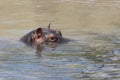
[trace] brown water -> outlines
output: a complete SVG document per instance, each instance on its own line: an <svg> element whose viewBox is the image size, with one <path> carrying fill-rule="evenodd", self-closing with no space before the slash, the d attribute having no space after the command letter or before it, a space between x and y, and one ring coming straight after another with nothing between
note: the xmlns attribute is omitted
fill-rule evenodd
<svg viewBox="0 0 120 80"><path fill-rule="evenodd" d="M1 43L0 50L0 80L19 80L23 79L28 80L85 80L119 80L120 78L120 40L120 0L0 0L0 45ZM55 29L60 29L65 37L73 40L67 44L63 44L59 46L55 49L51 49L47 48L42 54L44 55L40 58L34 54L34 50L30 49L19 41L19 38L31 30L41 26L45 26L50 23L52 23L51 27Z"/></svg>

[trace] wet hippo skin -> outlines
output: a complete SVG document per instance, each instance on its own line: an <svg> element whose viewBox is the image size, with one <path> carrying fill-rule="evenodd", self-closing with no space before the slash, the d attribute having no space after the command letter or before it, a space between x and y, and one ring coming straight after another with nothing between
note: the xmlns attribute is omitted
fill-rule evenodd
<svg viewBox="0 0 120 80"><path fill-rule="evenodd" d="M65 38L62 37L62 34L60 30L51 29L50 27L50 23L47 27L48 28L44 28L40 27L30 32L25 35L20 39L21 41L29 46L30 46L36 49L36 52L41 52L43 47L43 44L46 45L50 43L54 43L52 44L59 43L64 43L66 41Z"/></svg>

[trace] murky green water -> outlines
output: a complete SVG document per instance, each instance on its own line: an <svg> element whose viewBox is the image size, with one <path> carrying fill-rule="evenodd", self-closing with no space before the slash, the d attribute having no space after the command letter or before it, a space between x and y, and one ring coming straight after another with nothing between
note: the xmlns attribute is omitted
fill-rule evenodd
<svg viewBox="0 0 120 80"><path fill-rule="evenodd" d="M21 79L28 80L120 80L120 0L0 0L0 80L23 80ZM60 29L65 37L72 40L68 43L59 45L56 49L47 47L42 53L42 57L36 56L33 49L30 48L23 44L24 43L19 42L19 38L28 32L40 26L45 26L52 22L52 28L56 29Z"/></svg>

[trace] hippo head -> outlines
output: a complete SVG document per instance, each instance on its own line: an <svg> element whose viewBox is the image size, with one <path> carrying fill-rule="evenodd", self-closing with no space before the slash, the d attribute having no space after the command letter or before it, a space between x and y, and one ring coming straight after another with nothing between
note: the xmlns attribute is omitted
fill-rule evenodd
<svg viewBox="0 0 120 80"><path fill-rule="evenodd" d="M50 27L50 23L47 27L48 28L42 28L40 27L30 32L23 36L20 40L21 41L28 45L29 46L31 46L35 48L36 50L36 52L41 52L45 45L46 46L54 48L53 47L55 48L57 45L57 43L62 43L66 42L66 38L64 38L63 39L62 34L60 30L51 29Z"/></svg>
<svg viewBox="0 0 120 80"><path fill-rule="evenodd" d="M42 47L43 45L41 44L45 43L46 44L47 42L47 46L50 47L55 48L57 45L57 43L62 43L63 39L61 32L62 31L51 29L50 28L50 23L47 28L39 28L35 30L35 33L33 38L34 40L34 46L36 50L36 53L38 53L42 51Z"/></svg>
<svg viewBox="0 0 120 80"><path fill-rule="evenodd" d="M59 43L61 43L63 39L62 34L60 30L55 30L50 28L50 24L46 27L48 28L40 28L36 29L36 33L39 37L39 35L43 35L44 39L44 42Z"/></svg>

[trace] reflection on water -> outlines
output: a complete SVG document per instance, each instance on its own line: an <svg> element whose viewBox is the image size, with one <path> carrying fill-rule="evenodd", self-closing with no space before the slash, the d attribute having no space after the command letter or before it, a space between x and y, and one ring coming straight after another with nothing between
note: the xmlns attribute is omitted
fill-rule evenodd
<svg viewBox="0 0 120 80"><path fill-rule="evenodd" d="M0 0L0 46L0 80L19 80L23 79L28 80L81 80L120 80L120 34L119 36L120 31L119 27L120 27L120 0L11 0ZM60 29L65 37L71 39L70 43L64 44L60 44L57 48L53 48L47 47L42 53L42 57L36 56L33 49L30 48L23 44L24 43L19 42L19 38L28 32L40 26L47 26L51 21L52 27L56 29Z"/></svg>

